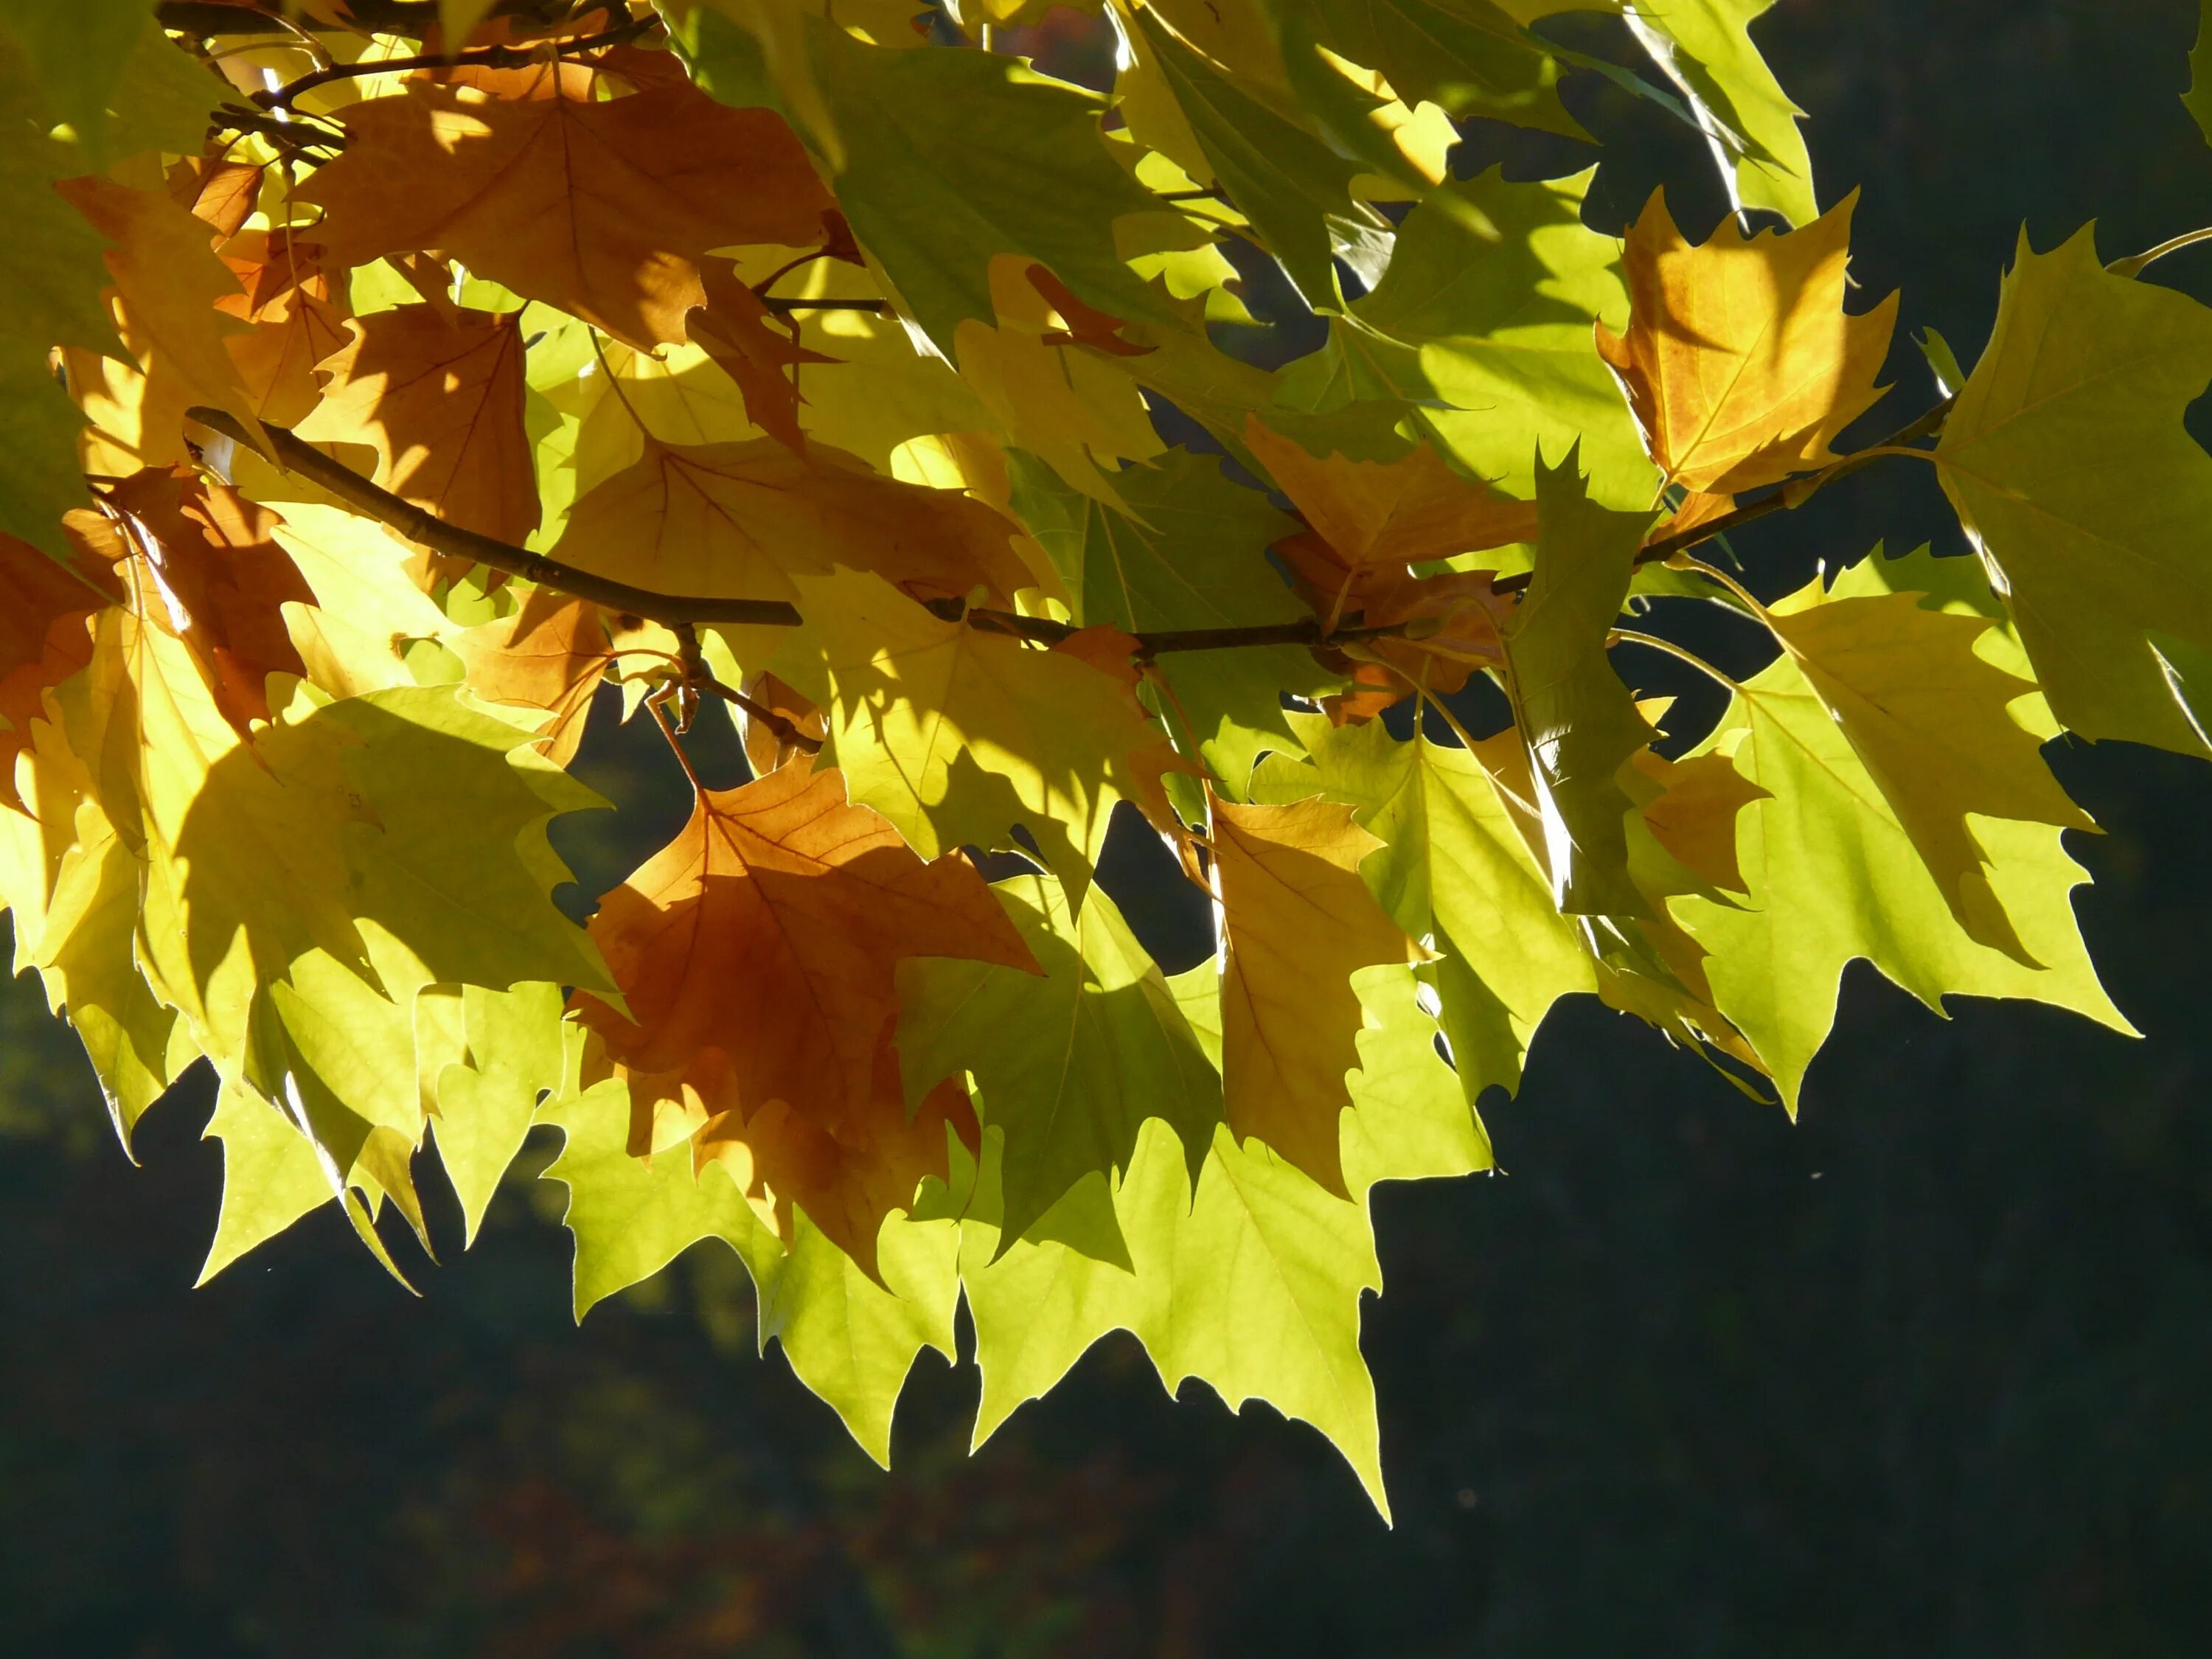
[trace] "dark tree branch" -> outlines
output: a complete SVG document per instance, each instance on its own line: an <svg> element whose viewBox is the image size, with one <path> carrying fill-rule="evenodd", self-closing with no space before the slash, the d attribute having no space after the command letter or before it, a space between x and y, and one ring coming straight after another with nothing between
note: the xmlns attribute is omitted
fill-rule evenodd
<svg viewBox="0 0 2212 1659"><path fill-rule="evenodd" d="M350 78L404 71L447 70L460 64L503 69L523 69L548 61L549 51L562 54L593 51L631 41L659 27L659 16L649 15L593 34L566 40L549 40L517 46L496 46L465 51L451 56L428 54L336 65L303 76L277 88L252 94L256 103L269 110L289 109L299 97L322 86Z"/></svg>
<svg viewBox="0 0 2212 1659"><path fill-rule="evenodd" d="M1644 544L1632 561L1635 568L1654 563L1771 514L1799 507L1825 485L1860 469L1915 440L1939 434L1954 399L1948 398L1879 443L1840 459L1819 471L1784 483L1765 496L1680 532L1661 536ZM1492 592L1504 593L1521 592L1528 586L1534 572L1524 572L1493 579Z"/></svg>
<svg viewBox="0 0 2212 1659"><path fill-rule="evenodd" d="M802 621L797 609L786 601L670 595L614 580L445 521L392 494L297 437L289 429L264 422L262 427L278 465L309 480L423 546L582 598L616 611L670 625L708 623L795 626ZM219 410L197 406L185 411L188 418L250 447L254 441L235 418Z"/></svg>

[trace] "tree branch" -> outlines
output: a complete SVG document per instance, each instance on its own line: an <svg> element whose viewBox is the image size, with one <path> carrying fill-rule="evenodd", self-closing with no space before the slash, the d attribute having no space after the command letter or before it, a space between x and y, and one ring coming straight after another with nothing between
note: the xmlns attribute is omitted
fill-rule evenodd
<svg viewBox="0 0 2212 1659"><path fill-rule="evenodd" d="M1765 496L1680 532L1662 536L1646 543L1636 554L1632 568L1663 561L1672 556L1774 514L1800 507L1823 486L1860 469L1918 438L1938 434L1955 400L1948 397L1879 443L1842 458L1820 471L1785 482ZM1534 573L1524 572L1494 579L1492 590L1500 593L1520 592L1528 586Z"/></svg>
<svg viewBox="0 0 2212 1659"><path fill-rule="evenodd" d="M445 521L392 494L297 437L287 428L264 422L263 428L277 463L423 546L582 598L616 611L670 625L707 623L797 626L802 620L796 608L785 601L670 595L614 580ZM186 410L186 417L250 447L253 441L236 419L219 410L198 406Z"/></svg>
<svg viewBox="0 0 2212 1659"><path fill-rule="evenodd" d="M546 62L549 46L556 53L596 50L631 41L660 26L658 15L649 15L596 33L568 40L538 40L522 46L495 46L469 50L450 55L428 54L339 64L305 75L277 88L251 94L256 103L269 110L289 110L296 99L320 87L349 78L424 70L447 70L461 64L503 69L522 69Z"/></svg>

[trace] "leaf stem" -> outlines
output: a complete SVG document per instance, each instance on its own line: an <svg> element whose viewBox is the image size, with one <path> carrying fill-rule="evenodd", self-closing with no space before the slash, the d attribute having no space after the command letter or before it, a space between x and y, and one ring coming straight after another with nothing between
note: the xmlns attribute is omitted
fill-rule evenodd
<svg viewBox="0 0 2212 1659"><path fill-rule="evenodd" d="M2130 278L2137 276L2150 264L2166 255L2193 245L2212 240L2212 228L2205 228L2182 234L2169 239L2141 253L2112 261L2105 267L2109 274Z"/></svg>
<svg viewBox="0 0 2212 1659"><path fill-rule="evenodd" d="M1674 657L1693 666L1732 692L1741 693L1742 689L1737 682L1705 659L1686 648L1660 637L1630 629L1614 629L1610 637L1613 642L1641 645Z"/></svg>

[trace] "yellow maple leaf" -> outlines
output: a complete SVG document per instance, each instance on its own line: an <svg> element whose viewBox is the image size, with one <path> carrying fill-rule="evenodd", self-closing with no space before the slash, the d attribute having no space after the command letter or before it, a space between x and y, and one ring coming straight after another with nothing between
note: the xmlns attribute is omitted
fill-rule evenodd
<svg viewBox="0 0 2212 1659"><path fill-rule="evenodd" d="M1844 311L1853 194L1800 230L1747 237L1728 219L1701 247L1686 243L1656 191L1626 238L1623 256L1632 311L1624 336L1596 323L1597 349L1618 374L1664 480L1698 493L1737 494L1831 462L1830 442L1887 390L1874 385L1887 349L1899 301L1894 294L1863 315Z"/></svg>

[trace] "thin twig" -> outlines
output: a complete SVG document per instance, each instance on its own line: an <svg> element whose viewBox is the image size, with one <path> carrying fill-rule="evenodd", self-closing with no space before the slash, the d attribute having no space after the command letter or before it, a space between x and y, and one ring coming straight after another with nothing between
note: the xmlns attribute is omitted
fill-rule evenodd
<svg viewBox="0 0 2212 1659"><path fill-rule="evenodd" d="M700 689L720 698L745 713L750 719L758 721L775 735L781 744L811 756L820 754L824 741L806 732L780 713L738 690L725 684L709 672L697 683Z"/></svg>
<svg viewBox="0 0 2212 1659"><path fill-rule="evenodd" d="M797 312L847 311L881 314L887 309L887 302L882 300L823 300L763 298L762 302L765 309L773 314L787 316Z"/></svg>

